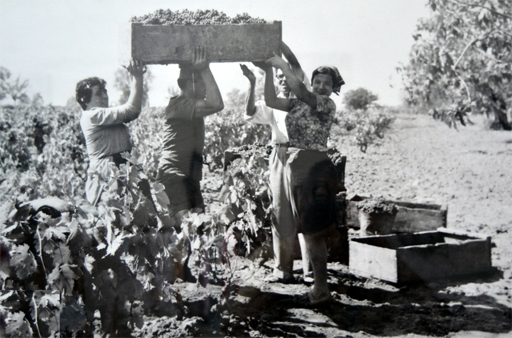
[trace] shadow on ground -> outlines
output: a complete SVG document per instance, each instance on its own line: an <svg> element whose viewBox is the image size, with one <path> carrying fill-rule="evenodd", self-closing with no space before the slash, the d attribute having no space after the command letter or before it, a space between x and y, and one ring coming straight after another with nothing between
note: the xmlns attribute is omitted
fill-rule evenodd
<svg viewBox="0 0 512 338"><path fill-rule="evenodd" d="M361 337L366 335L379 336L398 336L412 334L443 337L452 332L473 331L492 333L506 333L511 331L511 323L512 313L510 308L487 295L470 296L458 291L451 291L451 286L456 286L466 283L492 283L502 278L502 271L496 270L490 274L483 276L425 284L395 286L375 280L357 277L351 274L342 265L338 265L329 270L329 280L333 301L315 306L304 303L299 296L305 294L306 289L303 284L275 284L269 287L268 283L260 282L260 278L250 278L236 288L228 299L222 298L219 292L214 292L206 297L198 297L197 292L189 297L183 295L184 316L181 323L193 318L200 319L189 323L184 329L190 336L276 336L299 337Z"/></svg>

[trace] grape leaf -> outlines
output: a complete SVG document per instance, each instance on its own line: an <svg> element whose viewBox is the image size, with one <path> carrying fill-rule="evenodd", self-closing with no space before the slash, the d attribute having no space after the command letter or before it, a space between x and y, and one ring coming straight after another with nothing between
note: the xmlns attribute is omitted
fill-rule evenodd
<svg viewBox="0 0 512 338"><path fill-rule="evenodd" d="M54 250L54 263L55 265L62 264L66 264L70 262L70 256L71 254L69 249L66 244L62 243L59 243L58 247Z"/></svg>
<svg viewBox="0 0 512 338"><path fill-rule="evenodd" d="M22 312L17 312L15 313L9 313L5 321L6 323L6 328L5 333L10 337L21 337L19 338L31 337L33 333L29 323L25 317L25 314Z"/></svg>
<svg viewBox="0 0 512 338"><path fill-rule="evenodd" d="M59 308L60 306L61 301L61 297L59 292L51 291L44 291L38 290L34 292L36 293L39 292L43 294L39 302L39 306L53 308Z"/></svg>
<svg viewBox="0 0 512 338"><path fill-rule="evenodd" d="M58 290L64 290L66 295L71 295L73 290L74 284L74 280L78 279L78 275L72 270L77 268L77 265L62 264L55 267L48 277L48 283Z"/></svg>
<svg viewBox="0 0 512 338"><path fill-rule="evenodd" d="M14 245L14 246L10 253L11 257L10 263L14 268L18 277L24 279L33 274L37 267L36 261L33 255L29 250L29 247L26 243L21 245Z"/></svg>
<svg viewBox="0 0 512 338"><path fill-rule="evenodd" d="M109 244L107 251L107 255L115 255L118 249L124 244L126 239L133 237L133 235L131 235L121 234L116 237L113 242Z"/></svg>
<svg viewBox="0 0 512 338"><path fill-rule="evenodd" d="M53 238L60 240L65 241L67 235L70 231L68 227L63 226L59 226L57 227L50 227L46 229L44 233L43 238L50 240Z"/></svg>
<svg viewBox="0 0 512 338"><path fill-rule="evenodd" d="M61 303L60 291L48 291L38 290L34 291L33 298L35 300L36 306L31 307L31 312L32 318L36 318L40 321L46 323L50 328L50 330L55 332L59 330L59 322Z"/></svg>

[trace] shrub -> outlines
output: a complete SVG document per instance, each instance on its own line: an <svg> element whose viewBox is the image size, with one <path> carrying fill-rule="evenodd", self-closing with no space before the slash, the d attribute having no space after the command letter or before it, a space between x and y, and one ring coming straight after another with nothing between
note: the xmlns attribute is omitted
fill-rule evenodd
<svg viewBox="0 0 512 338"><path fill-rule="evenodd" d="M350 90L346 92L343 98L343 102L348 110L365 110L369 108L374 102L378 100L378 96L375 94L364 88L359 88L355 90Z"/></svg>
<svg viewBox="0 0 512 338"><path fill-rule="evenodd" d="M372 108L368 110L350 110L342 112L338 115L338 125L347 130L348 134L352 136L352 141L358 146L362 152L366 152L367 148L375 141L375 138L383 138L385 133L390 127L395 118L391 114L389 111L384 108Z"/></svg>

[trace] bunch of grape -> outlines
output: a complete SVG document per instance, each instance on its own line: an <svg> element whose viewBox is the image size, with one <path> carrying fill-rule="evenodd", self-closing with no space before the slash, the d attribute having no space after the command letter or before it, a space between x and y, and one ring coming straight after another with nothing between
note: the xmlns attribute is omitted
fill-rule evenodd
<svg viewBox="0 0 512 338"><path fill-rule="evenodd" d="M271 145L267 145L257 142L255 144L249 145L246 144L238 147L231 147L229 150L240 155L245 158L247 158L253 156L253 155L257 155L261 157L267 157L272 151L272 147Z"/></svg>
<svg viewBox="0 0 512 338"><path fill-rule="evenodd" d="M216 10L203 10L191 11L186 9L181 11L164 10L160 9L152 13L137 17L137 16L131 18L131 22L136 23L159 25L210 25L233 24L259 24L268 23L263 19L257 18L253 18L246 13L238 14L233 18L227 16L224 12L220 12Z"/></svg>

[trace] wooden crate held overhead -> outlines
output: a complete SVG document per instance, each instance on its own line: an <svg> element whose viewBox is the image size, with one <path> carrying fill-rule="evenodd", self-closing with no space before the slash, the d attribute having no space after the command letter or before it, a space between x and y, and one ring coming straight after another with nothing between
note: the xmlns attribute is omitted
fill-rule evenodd
<svg viewBox="0 0 512 338"><path fill-rule="evenodd" d="M244 62L263 61L271 57L275 54L280 54L280 43L282 39L282 24L279 20L272 23L264 24L237 24L215 25L149 25L138 23L132 23L121 26L120 51L120 62L125 63L132 58L138 59L149 64L167 64L188 62L192 60L193 50L196 46L202 46L208 49L208 59L212 62Z"/></svg>

